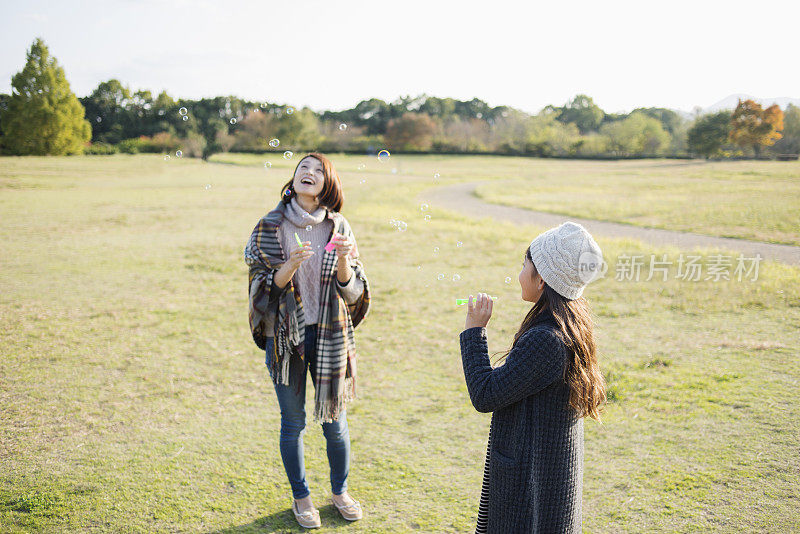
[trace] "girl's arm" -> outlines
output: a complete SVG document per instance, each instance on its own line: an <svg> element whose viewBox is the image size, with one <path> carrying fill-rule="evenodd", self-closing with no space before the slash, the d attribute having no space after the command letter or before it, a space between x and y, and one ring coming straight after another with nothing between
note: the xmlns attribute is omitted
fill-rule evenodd
<svg viewBox="0 0 800 534"><path fill-rule="evenodd" d="M507 357L504 365L494 369L490 365L485 327L473 327L463 331L460 336L462 359L466 382L471 401L478 412L492 412L517 402L546 388L561 377L566 359L566 351L564 345L554 332L541 328L535 328L523 334Z"/></svg>

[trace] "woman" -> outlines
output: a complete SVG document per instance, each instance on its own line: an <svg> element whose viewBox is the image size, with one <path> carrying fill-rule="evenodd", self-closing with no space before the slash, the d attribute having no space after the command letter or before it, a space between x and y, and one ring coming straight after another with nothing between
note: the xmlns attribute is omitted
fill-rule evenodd
<svg viewBox="0 0 800 534"><path fill-rule="evenodd" d="M315 387L314 420L321 422L327 445L333 503L345 519L353 521L362 518L362 507L347 492L350 446L345 406L355 395L356 361L354 329L368 313L370 300L368 282L360 261L354 236L347 221L340 213L344 198L339 178L331 162L322 154L312 153L300 159L291 180L282 187L279 205L258 222L245 249L245 258L249 268L250 327L255 343L266 352L266 361L275 389L281 413L280 452L294 498L292 509L300 525L310 529L321 526L318 510L314 506L305 477L302 434L305 428L305 396L306 374L309 370Z"/></svg>
<svg viewBox="0 0 800 534"><path fill-rule="evenodd" d="M586 302L582 297L583 290L602 264L602 254L595 241L581 225L567 222L538 236L527 249L519 277L522 300L534 303L516 334L502 366L493 369L490 363L485 328L492 314L492 299L481 292L475 302L470 295L465 328L460 337L462 359L468 391L474 407L481 412L493 412L476 532L509 533L581 533L581 515L583 448L583 417L589 416L599 420L600 407L605 400L605 383L597 362L592 319Z"/></svg>

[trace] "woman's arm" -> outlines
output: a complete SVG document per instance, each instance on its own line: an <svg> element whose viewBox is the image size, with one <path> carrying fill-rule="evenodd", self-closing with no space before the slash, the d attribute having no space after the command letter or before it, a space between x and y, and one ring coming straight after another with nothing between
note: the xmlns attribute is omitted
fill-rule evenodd
<svg viewBox="0 0 800 534"><path fill-rule="evenodd" d="M288 259L275 273L273 277L274 284L280 289L284 288L289 282L296 272L300 265L315 253L311 248L311 243L307 241L302 245L304 246L293 249Z"/></svg>
<svg viewBox="0 0 800 534"><path fill-rule="evenodd" d="M481 412L492 412L519 401L544 389L562 376L566 355L564 345L554 332L545 329L537 328L523 334L507 357L503 366L493 369L489 360L485 327L473 327L463 331L460 336L462 359L466 382L470 397L475 409Z"/></svg>
<svg viewBox="0 0 800 534"><path fill-rule="evenodd" d="M353 274L353 270L348 261L346 256L339 256L337 259L337 279L339 283L343 285L347 285L351 278Z"/></svg>
<svg viewBox="0 0 800 534"><path fill-rule="evenodd" d="M351 232L346 235L336 234L333 239L336 248L337 260L337 287L340 294L348 304L355 304L364 292L364 285L363 281L354 276L354 272L349 260L352 255L357 255L357 247Z"/></svg>

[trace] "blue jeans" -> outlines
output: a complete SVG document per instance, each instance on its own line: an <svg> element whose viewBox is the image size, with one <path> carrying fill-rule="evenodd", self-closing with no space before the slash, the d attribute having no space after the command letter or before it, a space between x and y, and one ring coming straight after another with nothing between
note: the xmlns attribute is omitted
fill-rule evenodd
<svg viewBox="0 0 800 534"><path fill-rule="evenodd" d="M306 415L305 411L306 373L310 370L313 382L316 383L316 343L317 325L309 325L305 331L305 369L303 370L299 388L293 385L274 384L281 413L280 450L285 470L295 499L300 499L309 495L310 491L306 479L304 460L303 435L305 431ZM349 473L350 441L346 414L343 410L338 420L330 423L323 423L322 428L327 444L327 453L330 469L330 479L332 491L336 496L347 490L347 478ZM266 365L271 365L271 356L273 348L273 338L267 338L266 353Z"/></svg>

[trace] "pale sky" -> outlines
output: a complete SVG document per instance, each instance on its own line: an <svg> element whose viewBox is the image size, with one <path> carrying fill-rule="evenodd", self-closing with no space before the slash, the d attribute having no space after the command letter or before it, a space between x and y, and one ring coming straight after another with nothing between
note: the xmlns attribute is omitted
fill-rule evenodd
<svg viewBox="0 0 800 534"><path fill-rule="evenodd" d="M11 76L23 68L26 50L37 36L42 37L65 70L74 93L87 96L100 82L116 77L132 89L167 90L172 97L195 98L230 95L321 110L350 108L360 100L375 97L391 101L402 95L428 95L463 99L480 98L493 106L507 105L535 113L548 104L563 105L578 93L587 94L608 113L654 106L691 111L694 106L706 107L733 93L745 93L761 98L783 97L800 98L800 71L796 64L800 3L794 0L739 1L674 0L670 1L614 0L446 2L412 0L381 2L356 0L239 2L171 0L57 2L0 0L0 92L11 93Z"/></svg>

